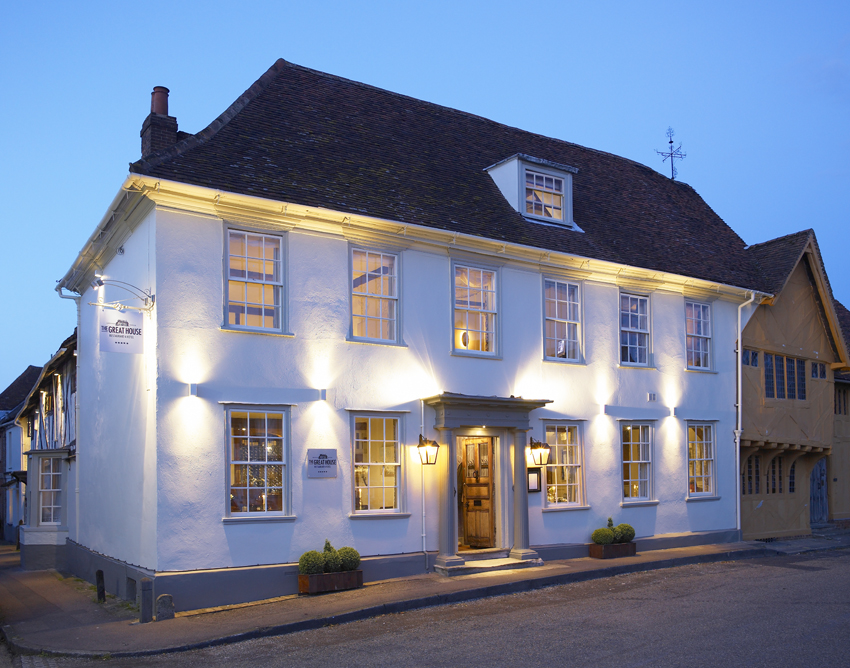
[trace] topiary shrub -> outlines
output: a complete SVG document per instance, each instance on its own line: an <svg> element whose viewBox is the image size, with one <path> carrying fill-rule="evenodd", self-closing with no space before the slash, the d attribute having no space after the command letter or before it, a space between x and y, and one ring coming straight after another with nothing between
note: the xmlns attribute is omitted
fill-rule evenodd
<svg viewBox="0 0 850 668"><path fill-rule="evenodd" d="M325 564L325 558L324 554L314 550L310 550L301 555L299 559L299 574L315 574L324 572Z"/></svg>
<svg viewBox="0 0 850 668"><path fill-rule="evenodd" d="M350 571L357 570L361 561L360 553L354 548L346 546L341 548L337 552L341 562L342 571Z"/></svg>
<svg viewBox="0 0 850 668"><path fill-rule="evenodd" d="M612 529L613 531L614 527L613 521L612 517L609 517L607 521L607 528Z"/></svg>
<svg viewBox="0 0 850 668"><path fill-rule="evenodd" d="M342 563L338 551L330 544L329 540L326 539L323 552L324 560L324 572L328 573L339 572L342 570Z"/></svg>
<svg viewBox="0 0 850 668"><path fill-rule="evenodd" d="M633 527L626 523L621 523L615 527L614 531L615 533L615 542L627 543L632 541L635 536L635 531ZM619 535L619 539L617 539L617 535Z"/></svg>
<svg viewBox="0 0 850 668"><path fill-rule="evenodd" d="M593 532L591 537L594 543L602 545L611 544L614 540L614 532L608 528L599 528Z"/></svg>

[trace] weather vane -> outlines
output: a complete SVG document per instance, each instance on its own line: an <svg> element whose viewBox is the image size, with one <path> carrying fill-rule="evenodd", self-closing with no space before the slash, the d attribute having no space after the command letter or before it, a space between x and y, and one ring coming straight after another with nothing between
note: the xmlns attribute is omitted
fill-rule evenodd
<svg viewBox="0 0 850 668"><path fill-rule="evenodd" d="M659 155L663 156L663 163L669 158L671 162L671 179L674 181L678 173L673 162L677 159L684 159L687 154L681 151L681 143L674 150L673 143L674 130L669 126L666 133L669 140L669 151L663 151L655 150Z"/></svg>

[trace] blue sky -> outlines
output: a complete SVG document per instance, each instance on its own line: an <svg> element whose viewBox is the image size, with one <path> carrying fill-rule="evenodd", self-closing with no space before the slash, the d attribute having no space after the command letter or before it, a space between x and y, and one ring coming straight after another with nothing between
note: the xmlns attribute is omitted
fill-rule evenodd
<svg viewBox="0 0 850 668"><path fill-rule="evenodd" d="M54 288L106 210L140 151L139 133L155 84L171 88L170 112L187 133L202 130L279 58L633 159L667 174L655 150L666 148L665 130L671 125L687 156L678 172L748 244L811 227L815 229L836 297L850 306L850 264L848 253L850 206L850 2L533 2L313 2L177 2L113 3L8 2L0 4L0 201L4 252L0 270L8 290L0 359L0 391L29 364L43 365L75 325L74 303L57 298Z"/></svg>

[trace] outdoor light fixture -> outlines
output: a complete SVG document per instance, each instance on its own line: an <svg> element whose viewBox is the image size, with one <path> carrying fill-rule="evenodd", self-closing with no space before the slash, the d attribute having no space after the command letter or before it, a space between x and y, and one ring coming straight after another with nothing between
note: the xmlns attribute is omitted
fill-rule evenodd
<svg viewBox="0 0 850 668"><path fill-rule="evenodd" d="M529 441L531 458L535 466L544 466L548 465L551 448L547 443L541 442L531 438Z"/></svg>
<svg viewBox="0 0 850 668"><path fill-rule="evenodd" d="M144 302L144 306L140 307L124 305L121 301L107 302L102 301L102 297L99 297L99 302L89 302L89 305L121 311L128 310L133 310L145 312L149 312L153 309L155 302L155 295L136 286L130 283L113 279L104 279L99 271L95 273L91 286L94 289L107 285L126 291L135 298Z"/></svg>
<svg viewBox="0 0 850 668"><path fill-rule="evenodd" d="M195 383L189 383L188 386L188 396L197 396L198 394L198 385Z"/></svg>
<svg viewBox="0 0 850 668"><path fill-rule="evenodd" d="M436 441L426 439L420 434L419 439L419 443L417 447L421 462L424 465L432 465L436 464L438 451L440 446Z"/></svg>

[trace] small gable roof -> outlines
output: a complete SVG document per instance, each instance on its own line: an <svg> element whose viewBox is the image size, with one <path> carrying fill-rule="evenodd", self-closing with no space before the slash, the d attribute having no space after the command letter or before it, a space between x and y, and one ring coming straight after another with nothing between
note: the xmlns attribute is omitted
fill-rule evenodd
<svg viewBox="0 0 850 668"><path fill-rule="evenodd" d="M207 128L158 153L131 164L131 172L219 190L418 225L736 286L757 289L765 281L743 241L689 185L669 179L645 165L611 154L497 123L491 120L295 65L280 59ZM517 153L573 167L573 218L584 233L528 221L507 202L485 169Z"/></svg>
<svg viewBox="0 0 850 668"><path fill-rule="evenodd" d="M30 365L27 369L16 378L0 395L0 411L10 411L19 406L26 398L37 382L42 371L41 367Z"/></svg>
<svg viewBox="0 0 850 668"><path fill-rule="evenodd" d="M750 246L747 250L760 268L764 281L761 287L764 291L775 295L779 294L802 256L810 239L814 238L814 230L808 229Z"/></svg>

